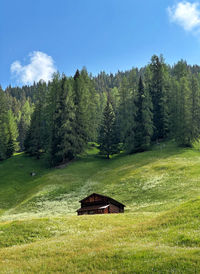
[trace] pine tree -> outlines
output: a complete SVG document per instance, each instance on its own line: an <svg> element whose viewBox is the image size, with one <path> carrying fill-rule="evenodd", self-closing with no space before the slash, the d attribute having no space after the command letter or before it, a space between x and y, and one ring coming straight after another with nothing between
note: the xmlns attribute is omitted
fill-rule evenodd
<svg viewBox="0 0 200 274"><path fill-rule="evenodd" d="M60 142L59 132L58 131L61 127L60 122L58 125L59 120L58 117L60 105L59 106L60 101L59 99L61 92L61 84L60 75L61 74L58 73L54 74L52 82L49 84L48 91L47 101L46 116L48 123L47 129L48 133L48 142L46 154L46 158L47 158L50 165L50 166L54 166L61 160L57 159L56 153L57 153Z"/></svg>
<svg viewBox="0 0 200 274"><path fill-rule="evenodd" d="M36 156L39 159L42 153L43 152L44 152L46 136L45 131L46 133L46 123L44 117L44 108L46 92L46 84L40 81L37 85L36 102L34 111L31 117L31 120L29 130L27 131L27 135L24 142L25 151L32 156Z"/></svg>
<svg viewBox="0 0 200 274"><path fill-rule="evenodd" d="M149 86L150 90L149 91L152 99L153 107L153 115L154 129L153 140L162 139L166 137L168 135L169 127L168 123L169 123L168 111L167 100L167 96L166 94L169 89L168 84L168 70L165 64L162 56L159 58L158 56L154 55L151 60L150 68L151 74L151 78Z"/></svg>
<svg viewBox="0 0 200 274"><path fill-rule="evenodd" d="M129 102L127 102L127 111L128 109L127 115L128 113L127 120L127 126L126 131L124 137L124 146L125 150L129 153L133 153L134 152L135 144L135 129L136 125L135 121L136 111L136 103L135 105L136 97L136 93L137 92L133 91L129 100Z"/></svg>
<svg viewBox="0 0 200 274"><path fill-rule="evenodd" d="M7 157L11 157L15 151L19 148L17 140L18 136L18 132L17 125L15 118L12 112L12 110L9 110L7 115L7 119L8 135L8 140L7 144L6 153Z"/></svg>
<svg viewBox="0 0 200 274"><path fill-rule="evenodd" d="M191 115L189 105L189 92L190 94L189 86L189 82L187 78L186 77L182 77L179 81L178 85L177 86L177 99L178 97L176 109L177 108L176 126L174 134L175 134L175 139L178 144L184 146L191 146L190 126L191 118L190 120Z"/></svg>
<svg viewBox="0 0 200 274"><path fill-rule="evenodd" d="M51 129L51 134L49 156L50 164L53 166L72 160L77 154L76 142L75 125L75 111L74 102L73 79L67 79L64 75L60 81L58 74L54 79L52 85L52 99L56 99L55 104L53 107ZM54 104L53 100L51 104Z"/></svg>
<svg viewBox="0 0 200 274"><path fill-rule="evenodd" d="M0 86L0 160L3 160L7 158L6 151L7 153L8 136L8 125L7 127L8 117L7 115L8 111L8 106L7 104L5 95L3 91Z"/></svg>
<svg viewBox="0 0 200 274"><path fill-rule="evenodd" d="M30 125L31 118L32 112L32 108L31 108L29 100L26 100L24 104L22 106L21 111L19 111L20 115L19 116L18 127L19 135L18 139L20 148L20 151L24 151L24 143L27 133L28 129Z"/></svg>
<svg viewBox="0 0 200 274"><path fill-rule="evenodd" d="M175 139L176 132L178 125L178 113L179 95L179 84L177 80L173 77L174 78L171 78L170 86L168 107L169 109L169 138L173 139L174 137Z"/></svg>
<svg viewBox="0 0 200 274"><path fill-rule="evenodd" d="M78 70L73 78L67 78L64 74L62 78L57 74L54 78L50 86L49 105L48 109L49 125L49 147L48 152L50 163L53 166L69 161L75 158L78 154L82 153L89 140L95 138L98 124L97 121L96 105L97 99L94 93L93 85L85 69L81 70L81 74Z"/></svg>
<svg viewBox="0 0 200 274"><path fill-rule="evenodd" d="M62 162L69 161L75 158L76 156L76 149L75 145L76 141L75 130L75 114L74 97L73 84L73 80L71 79L66 79L66 77L65 77L61 80L63 81L62 85L63 95L63 101L64 101L62 117L61 118L63 122L61 127L62 133L61 132L62 137L62 141L60 145L60 149L62 156Z"/></svg>
<svg viewBox="0 0 200 274"><path fill-rule="evenodd" d="M138 94L136 102L137 112L136 110L135 121L135 125L136 123L135 129L134 146L133 150L136 152L139 152L147 150L150 145L153 132L153 122L152 118L153 118L152 110L152 106L151 99L147 88L146 90L143 84L142 78L140 76L138 87Z"/></svg>
<svg viewBox="0 0 200 274"><path fill-rule="evenodd" d="M3 160L12 156L14 152L18 149L18 145L17 141L18 133L16 121L14 116L12 110L8 108L8 103L7 98L4 92L0 89L0 160Z"/></svg>
<svg viewBox="0 0 200 274"><path fill-rule="evenodd" d="M91 126L90 121L89 113L90 111L88 108L90 100L89 91L85 79L87 72L84 70L81 71L81 74L78 69L74 77L74 95L75 117L75 128L76 144L75 143L76 150L76 154L80 154L83 151L87 144L90 138L90 132L91 130L89 126Z"/></svg>
<svg viewBox="0 0 200 274"><path fill-rule="evenodd" d="M102 155L106 155L106 158L109 159L111 154L112 155L115 154L119 152L119 139L117 138L116 127L116 121L115 116L110 99L109 95L108 97L106 106L104 110L103 117L102 125L100 131L99 140L99 144L100 152Z"/></svg>
<svg viewBox="0 0 200 274"><path fill-rule="evenodd" d="M84 117L83 121L85 125L85 128L88 142L89 141L95 141L97 137L97 133L100 122L100 117L98 112L99 102L99 97L95 90L94 85L94 83L91 77L92 76L89 76L87 71L86 68L81 69L80 78L82 89L82 97L81 101L82 107L82 116Z"/></svg>
<svg viewBox="0 0 200 274"><path fill-rule="evenodd" d="M190 138L192 144L194 141L198 141L200 136L200 87L198 79L193 75L191 78L190 83L190 94L189 99L190 117Z"/></svg>
<svg viewBox="0 0 200 274"><path fill-rule="evenodd" d="M125 144L126 142L127 135L129 134L128 132L132 123L131 119L130 118L130 113L132 108L131 104L132 100L131 101L132 91L129 85L128 81L126 77L124 77L121 84L119 91L119 107L118 111L119 115L120 133L121 137L120 138L122 143Z"/></svg>

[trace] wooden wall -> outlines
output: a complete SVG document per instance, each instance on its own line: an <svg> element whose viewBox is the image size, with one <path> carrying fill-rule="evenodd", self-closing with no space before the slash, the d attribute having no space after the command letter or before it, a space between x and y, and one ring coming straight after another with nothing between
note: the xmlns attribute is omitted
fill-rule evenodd
<svg viewBox="0 0 200 274"><path fill-rule="evenodd" d="M110 213L119 213L120 211L119 207L116 206L112 204L110 204L109 209Z"/></svg>

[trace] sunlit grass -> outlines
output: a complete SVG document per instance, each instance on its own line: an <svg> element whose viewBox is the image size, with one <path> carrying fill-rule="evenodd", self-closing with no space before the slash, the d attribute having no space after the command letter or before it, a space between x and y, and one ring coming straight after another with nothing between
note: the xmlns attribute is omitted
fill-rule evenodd
<svg viewBox="0 0 200 274"><path fill-rule="evenodd" d="M25 272L30 271L33 273L53 272L75 273L79 272L90 273L152 273L156 272L161 273L198 273L200 270L200 241L199 218L198 214L200 207L200 199L196 199L164 214L146 213L132 213L108 215L84 216L79 217L75 216L56 218L37 219L28 221L7 222L0 226L0 241L4 247L11 246L9 247L0 249L0 269L4 272Z"/></svg>
<svg viewBox="0 0 200 274"><path fill-rule="evenodd" d="M200 157L199 144L195 144L195 148L178 148L171 142L154 146L150 151L133 155L121 154L113 157L109 161L98 155L98 149L92 145L83 156L61 169L48 169L42 160L38 161L23 154L16 155L10 159L0 163L0 273L75 273L79 272L88 273L200 273L200 223L199 219L200 207ZM126 205L125 214L85 216L76 216L76 210L79 206L79 200L93 192L96 192L110 196ZM37 174L33 177L29 174L33 171Z"/></svg>
<svg viewBox="0 0 200 274"><path fill-rule="evenodd" d="M48 169L44 167L43 163L23 155L18 155L3 163L0 163L1 183L0 196L0 210L5 213L1 216L2 220L17 218L24 218L31 214L34 216L61 216L67 214L76 214L76 210L79 206L79 200L90 193L95 192L111 196L120 201L126 205L126 210L131 212L140 211L150 211L155 212L169 209L184 201L200 194L200 181L199 177L200 163L199 151L195 149L181 149L170 143L166 143L161 150L156 144L153 150L144 153L132 155L121 155L114 157L109 161L97 155L97 148L90 149L87 155L83 156L63 169ZM33 169L36 173L35 178L29 175Z"/></svg>

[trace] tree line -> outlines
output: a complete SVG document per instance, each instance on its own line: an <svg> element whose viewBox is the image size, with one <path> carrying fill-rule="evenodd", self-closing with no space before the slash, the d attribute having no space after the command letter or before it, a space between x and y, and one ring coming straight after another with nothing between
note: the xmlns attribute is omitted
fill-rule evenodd
<svg viewBox="0 0 200 274"><path fill-rule="evenodd" d="M154 142L167 139L174 139L180 146L191 146L193 142L199 140L200 132L200 66L190 66L183 60L172 66L166 64L163 57L154 55L148 65L140 69L136 68L123 72L118 71L115 75L102 72L95 77L89 74L85 68L76 72L73 78L65 75L55 74L52 81L48 83L41 81L29 87L15 88L9 87L4 91L0 88L0 160L8 158L16 151L24 151L30 155L39 158L43 155L52 167L71 160L84 151L89 141L96 141L99 145L100 153L108 158L112 155L124 150L130 153L142 152L149 149L150 145Z"/></svg>

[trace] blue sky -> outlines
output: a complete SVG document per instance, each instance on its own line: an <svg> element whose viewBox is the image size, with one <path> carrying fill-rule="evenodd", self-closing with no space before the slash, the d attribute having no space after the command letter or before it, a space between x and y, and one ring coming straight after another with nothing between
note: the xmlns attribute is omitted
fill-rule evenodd
<svg viewBox="0 0 200 274"><path fill-rule="evenodd" d="M49 79L53 71L58 70L68 75L73 75L76 69L85 66L90 73L95 74L101 71L112 72L129 69L136 66L144 66L149 62L152 55L162 53L167 63L172 64L181 59L185 59L191 64L200 64L200 8L199 1L154 0L31 0L1 0L0 7L0 83L4 89L9 83L13 86L29 83L40 78Z"/></svg>

